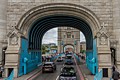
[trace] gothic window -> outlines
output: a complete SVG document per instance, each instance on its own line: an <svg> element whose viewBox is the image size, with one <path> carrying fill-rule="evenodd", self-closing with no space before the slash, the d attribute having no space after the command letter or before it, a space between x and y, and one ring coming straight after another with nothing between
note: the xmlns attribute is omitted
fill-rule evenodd
<svg viewBox="0 0 120 80"><path fill-rule="evenodd" d="M71 38L71 32L67 32L67 38Z"/></svg>
<svg viewBox="0 0 120 80"><path fill-rule="evenodd" d="M72 38L74 38L74 35L72 35Z"/></svg>
<svg viewBox="0 0 120 80"><path fill-rule="evenodd" d="M65 38L66 38L65 34L64 37Z"/></svg>

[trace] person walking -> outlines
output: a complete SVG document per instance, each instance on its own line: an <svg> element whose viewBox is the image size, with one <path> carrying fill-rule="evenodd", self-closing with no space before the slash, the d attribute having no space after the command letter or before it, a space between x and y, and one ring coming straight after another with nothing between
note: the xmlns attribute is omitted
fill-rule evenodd
<svg viewBox="0 0 120 80"><path fill-rule="evenodd" d="M119 72L115 70L112 75L113 80L118 80L119 78Z"/></svg>
<svg viewBox="0 0 120 80"><path fill-rule="evenodd" d="M116 71L115 70L115 66L112 66L112 72Z"/></svg>

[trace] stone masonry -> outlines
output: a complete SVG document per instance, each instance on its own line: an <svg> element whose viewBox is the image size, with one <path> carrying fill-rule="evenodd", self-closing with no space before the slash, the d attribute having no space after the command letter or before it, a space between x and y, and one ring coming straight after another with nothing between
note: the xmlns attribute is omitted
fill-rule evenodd
<svg viewBox="0 0 120 80"><path fill-rule="evenodd" d="M58 53L63 53L64 51L65 46L69 45L73 46L73 49L75 53L80 53L80 31L77 29L70 27L59 27L58 30ZM69 35L69 34L67 33L71 33L70 37L69 39L67 35Z"/></svg>
<svg viewBox="0 0 120 80"><path fill-rule="evenodd" d="M80 5L93 12L94 14L98 19L100 23L100 24L105 23L105 27L107 31L107 37L108 37L110 42L108 46L104 48L102 48L100 47L98 52L100 52L99 59L100 58L106 58L106 56L102 56L100 55L105 53L100 51L102 51L106 50L107 51L105 55L108 55L110 52L109 48L112 47L116 49L116 51L117 65L116 65L119 70L120 70L120 53L119 55L120 49L120 39L119 35L120 31L120 9L119 4L120 6L120 0L0 0L1 1L0 6L0 38L0 66L2 63L2 48L7 45L6 44L7 34L16 26L23 15L28 11L33 8L44 4L53 3L68 3ZM110 64L109 62L109 70L110 68L111 62ZM101 64L104 63L103 61ZM14 76L17 77L17 75ZM20 47L19 45L18 47ZM110 55L109 57L111 57ZM17 71L16 69L15 71ZM113 43L115 44L112 44Z"/></svg>

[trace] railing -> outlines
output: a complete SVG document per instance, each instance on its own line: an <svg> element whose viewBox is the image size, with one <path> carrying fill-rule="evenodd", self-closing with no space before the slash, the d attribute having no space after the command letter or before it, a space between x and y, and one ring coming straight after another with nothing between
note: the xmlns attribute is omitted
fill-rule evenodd
<svg viewBox="0 0 120 80"><path fill-rule="evenodd" d="M38 67L38 58L36 58L36 59L28 61L26 64L26 71L27 73L30 72ZM29 66L28 67L28 65L29 65Z"/></svg>
<svg viewBox="0 0 120 80"><path fill-rule="evenodd" d="M99 72L94 76L94 80L102 80L103 76L103 70L101 68L100 72Z"/></svg>
<svg viewBox="0 0 120 80"><path fill-rule="evenodd" d="M50 61L55 61L57 59L59 55L51 57Z"/></svg>
<svg viewBox="0 0 120 80"><path fill-rule="evenodd" d="M13 70L8 78L3 79L5 80L13 80L14 76L14 70Z"/></svg>
<svg viewBox="0 0 120 80"><path fill-rule="evenodd" d="M80 58L75 54L74 55L78 62L80 62Z"/></svg>

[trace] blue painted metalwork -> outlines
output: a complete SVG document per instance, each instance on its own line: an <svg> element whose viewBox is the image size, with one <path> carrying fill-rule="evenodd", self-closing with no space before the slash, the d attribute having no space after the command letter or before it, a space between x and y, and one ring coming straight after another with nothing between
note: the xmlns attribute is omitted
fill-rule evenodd
<svg viewBox="0 0 120 80"><path fill-rule="evenodd" d="M41 49L41 46L42 38L46 31L47 31L52 28L60 26L67 26L76 28L82 31L86 38L86 41L87 49L91 49L92 51L93 45L93 38L92 31L89 25L83 20L74 16L64 15L53 15L49 16L43 17L41 19L41 17L37 20L34 22L29 31L29 35L28 33L29 39L29 49L36 50ZM38 44L39 44L38 46L34 46ZM83 27L80 27L81 26Z"/></svg>
<svg viewBox="0 0 120 80"><path fill-rule="evenodd" d="M75 54L74 55L78 62L80 62L80 58Z"/></svg>
<svg viewBox="0 0 120 80"><path fill-rule="evenodd" d="M101 71L99 72L94 76L94 80L102 80L103 76L103 70L99 70Z"/></svg>
<svg viewBox="0 0 120 80"><path fill-rule="evenodd" d="M3 79L5 80L13 80L14 78L14 70L13 70L8 78Z"/></svg>
<svg viewBox="0 0 120 80"><path fill-rule="evenodd" d="M98 53L97 48L97 43L95 42L97 42L95 38L93 41L93 52L94 64L95 62L94 67L94 72L95 74L98 73L98 55L97 51Z"/></svg>
<svg viewBox="0 0 120 80"><path fill-rule="evenodd" d="M58 54L57 56L55 56L51 57L50 61L52 61L52 62L56 60L59 56Z"/></svg>
<svg viewBox="0 0 120 80"><path fill-rule="evenodd" d="M98 71L98 63L97 50L96 39L94 39L93 42L93 50L87 50L86 53L86 63L88 68L91 72L92 74L96 74Z"/></svg>
<svg viewBox="0 0 120 80"><path fill-rule="evenodd" d="M28 33L29 39L28 37L29 43L29 50L33 50L34 52L30 52L31 56L32 54L33 56L30 57L32 58L30 59L35 60L34 55L33 55L35 52L34 50L40 50L38 49L42 50L41 49L42 38L46 31L47 31L52 28L60 26L67 26L76 28L82 31L85 36L86 40L86 51L87 49L86 54L87 58L86 60L88 69L94 74L96 74L98 70L97 52L96 49L97 51L96 44L96 40L93 40L93 36L92 31L89 25L90 24L88 24L83 20L80 18L78 18L74 16L64 15L60 15L60 14L58 15L53 15L42 17L41 17L37 20L34 22L33 23L30 29L29 30L29 35ZM63 42L60 44L64 44ZM28 57L27 59L29 60ZM27 62L29 62L28 60ZM81 26L83 27L80 27ZM75 43L76 45L76 42Z"/></svg>
<svg viewBox="0 0 120 80"><path fill-rule="evenodd" d="M38 65L42 63L41 60L41 51L40 50L38 51L32 51L28 52L28 40L24 38L22 38L21 41L21 50L19 55L20 55L19 69L19 76L21 76L28 73L29 72L30 72L38 67Z"/></svg>
<svg viewBox="0 0 120 80"><path fill-rule="evenodd" d="M92 50L90 51L86 51L86 61L87 67L94 75L94 72L93 69L94 71L93 67L94 69L93 64L94 64L93 59L93 51Z"/></svg>

